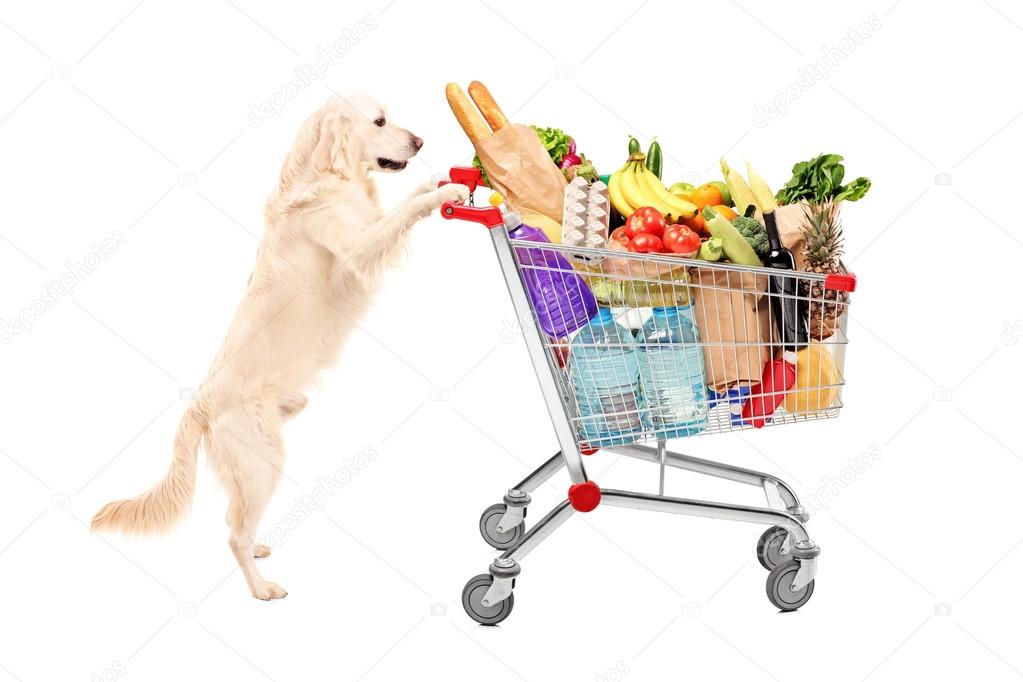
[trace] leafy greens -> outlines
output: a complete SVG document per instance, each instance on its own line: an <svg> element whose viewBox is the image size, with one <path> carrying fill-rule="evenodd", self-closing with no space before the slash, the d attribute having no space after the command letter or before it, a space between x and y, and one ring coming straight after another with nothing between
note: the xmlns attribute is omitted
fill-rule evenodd
<svg viewBox="0 0 1023 682"><path fill-rule="evenodd" d="M842 156L837 154L822 154L812 159L796 163L792 169L793 177L775 194L778 203L783 205L805 200L811 203L821 203L827 200L840 201L855 201L863 197L870 188L871 182L867 177L860 177L842 186L845 172Z"/></svg>

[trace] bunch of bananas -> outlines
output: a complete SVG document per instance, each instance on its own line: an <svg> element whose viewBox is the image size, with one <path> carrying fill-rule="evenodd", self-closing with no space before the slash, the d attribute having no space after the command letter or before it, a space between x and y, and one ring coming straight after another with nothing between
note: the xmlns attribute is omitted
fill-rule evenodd
<svg viewBox="0 0 1023 682"><path fill-rule="evenodd" d="M644 163L644 155L640 153L631 155L625 165L611 176L608 183L609 198L613 206L623 217L627 218L640 207L649 206L654 207L665 216L674 218L673 223L681 218L692 218L696 213L698 208L694 204L671 194L654 172L647 168Z"/></svg>

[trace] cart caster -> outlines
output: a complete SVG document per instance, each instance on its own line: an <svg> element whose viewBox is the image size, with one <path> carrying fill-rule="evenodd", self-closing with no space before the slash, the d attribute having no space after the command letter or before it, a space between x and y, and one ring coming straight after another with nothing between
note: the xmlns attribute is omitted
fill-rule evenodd
<svg viewBox="0 0 1023 682"><path fill-rule="evenodd" d="M509 507L503 503L498 503L487 508L480 517L479 524L479 530L484 540L491 546L497 549L504 550L515 544L525 533L524 521L504 532L498 530L498 525ZM523 516L525 510L523 507Z"/></svg>
<svg viewBox="0 0 1023 682"><path fill-rule="evenodd" d="M772 570L777 566L791 557L791 549L785 546L788 535L788 531L780 526L772 526L763 533L757 544L757 557L761 565L768 571Z"/></svg>
<svg viewBox="0 0 1023 682"><path fill-rule="evenodd" d="M483 602L494 581L494 577L489 574L481 574L471 579L464 587L462 595L462 605L469 617L481 625L495 625L501 622L509 616L512 610L514 602L514 595L510 594L504 599L496 604L488 606L483 606Z"/></svg>
<svg viewBox="0 0 1023 682"><path fill-rule="evenodd" d="M767 578L766 589L767 596L773 605L783 612L794 611L808 602L814 591L814 580L811 579L808 583L799 589L793 590L792 585L795 578L800 569L800 561L790 559L783 561L774 567Z"/></svg>

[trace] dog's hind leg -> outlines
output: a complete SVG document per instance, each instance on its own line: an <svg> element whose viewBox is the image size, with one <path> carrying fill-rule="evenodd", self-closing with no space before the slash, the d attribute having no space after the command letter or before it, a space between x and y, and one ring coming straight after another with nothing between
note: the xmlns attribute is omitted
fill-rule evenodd
<svg viewBox="0 0 1023 682"><path fill-rule="evenodd" d="M215 421L211 430L210 454L219 475L229 494L227 521L230 530L229 545L240 567L253 596L265 600L287 596L287 591L280 586L263 578L256 566L254 556L269 556L269 547L255 542L259 522L281 477L284 460L283 446L279 432L280 418L277 403L267 409L260 405L245 405L223 415Z"/></svg>

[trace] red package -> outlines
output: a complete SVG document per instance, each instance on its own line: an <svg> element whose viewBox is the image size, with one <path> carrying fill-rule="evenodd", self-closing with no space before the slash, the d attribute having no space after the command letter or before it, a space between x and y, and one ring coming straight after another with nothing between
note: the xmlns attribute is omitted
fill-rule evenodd
<svg viewBox="0 0 1023 682"><path fill-rule="evenodd" d="M770 361L765 366L760 384L751 387L750 396L743 407L742 416L743 420L757 428L763 427L767 420L784 399L786 391L792 388L796 379L796 353L789 351L784 351L781 356Z"/></svg>

